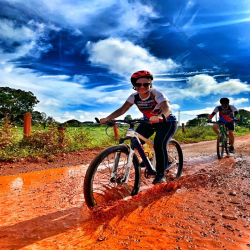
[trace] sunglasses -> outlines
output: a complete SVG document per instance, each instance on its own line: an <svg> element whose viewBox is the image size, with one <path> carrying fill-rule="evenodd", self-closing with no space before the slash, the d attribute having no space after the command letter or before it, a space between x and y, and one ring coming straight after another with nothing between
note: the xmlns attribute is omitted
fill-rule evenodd
<svg viewBox="0 0 250 250"><path fill-rule="evenodd" d="M144 84L139 83L135 83L134 86L137 87L143 87L141 86L145 87L147 87L152 83L142 83Z"/></svg>

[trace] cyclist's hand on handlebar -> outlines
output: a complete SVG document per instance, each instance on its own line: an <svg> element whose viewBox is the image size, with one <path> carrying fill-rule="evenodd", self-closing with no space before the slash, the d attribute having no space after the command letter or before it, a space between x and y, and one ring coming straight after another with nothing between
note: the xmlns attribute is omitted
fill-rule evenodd
<svg viewBox="0 0 250 250"><path fill-rule="evenodd" d="M212 119L208 119L207 121L208 123L212 122Z"/></svg>
<svg viewBox="0 0 250 250"><path fill-rule="evenodd" d="M160 120L161 119L157 116L153 116L149 118L149 122L152 124L153 123L158 123Z"/></svg>
<svg viewBox="0 0 250 250"><path fill-rule="evenodd" d="M101 118L100 121L101 124L107 123L109 120L108 118Z"/></svg>

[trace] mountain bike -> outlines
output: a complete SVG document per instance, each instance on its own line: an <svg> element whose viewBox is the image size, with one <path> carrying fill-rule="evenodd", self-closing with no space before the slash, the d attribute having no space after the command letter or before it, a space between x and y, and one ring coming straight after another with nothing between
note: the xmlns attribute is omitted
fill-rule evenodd
<svg viewBox="0 0 250 250"><path fill-rule="evenodd" d="M120 138L119 145L110 146L101 151L91 162L87 170L84 181L84 195L87 206L91 209L104 206L111 204L115 201L138 194L141 182L141 165L139 159L143 162L144 167L144 177L148 179L156 175L155 165L156 166L155 154L153 148L153 142L136 132L134 129L135 124L142 123L149 123L149 120L139 119L132 120L112 120L107 123L107 128L117 123L121 124L124 123L129 125L129 127L124 138ZM183 155L182 150L178 142L172 139L171 139L167 146L168 157L169 161L165 171L165 175L170 175L173 180L179 178L181 175L183 167ZM140 139L147 143L151 148L153 157L149 160L147 151L146 153L141 143ZM125 141L131 142L126 145ZM164 122L166 122L166 118L164 116ZM97 122L100 121L96 118Z"/></svg>
<svg viewBox="0 0 250 250"><path fill-rule="evenodd" d="M217 138L217 155L218 159L222 159L224 155L224 149L227 155L229 155L229 149L230 145L231 145L229 136L228 131L228 126L227 128L226 124L229 123L236 121L234 120L229 122L223 123L225 122L220 122L206 121L209 123L218 124L220 132Z"/></svg>

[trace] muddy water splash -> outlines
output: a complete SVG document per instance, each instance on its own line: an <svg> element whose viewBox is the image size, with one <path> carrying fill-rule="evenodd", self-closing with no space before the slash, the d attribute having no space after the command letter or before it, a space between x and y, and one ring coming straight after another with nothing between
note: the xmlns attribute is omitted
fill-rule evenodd
<svg viewBox="0 0 250 250"><path fill-rule="evenodd" d="M231 250L240 249L248 249L250 242L250 231L249 227L250 215L249 165L250 160L231 157L224 158L219 161L213 155L204 157L196 157L185 162L183 176L180 180L160 185L152 186L152 179L143 180L142 191L136 196L127 198L97 211L90 212L84 204L82 188L86 167L82 166L42 171L21 175L0 177L0 215L1 219L0 238L1 249L128 249L223 249Z"/></svg>

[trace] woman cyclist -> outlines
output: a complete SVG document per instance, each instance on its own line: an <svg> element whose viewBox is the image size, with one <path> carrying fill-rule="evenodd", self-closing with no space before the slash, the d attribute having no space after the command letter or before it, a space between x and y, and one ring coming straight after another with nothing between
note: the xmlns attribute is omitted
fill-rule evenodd
<svg viewBox="0 0 250 250"><path fill-rule="evenodd" d="M240 116L238 110L233 105L229 105L229 99L225 97L224 97L220 99L220 101L221 105L216 107L215 108L211 115L209 116L209 120L211 120L216 113L219 112L219 122L224 122L228 128L230 141L231 145L230 144L229 151L230 153L234 153L235 149L234 148L234 122L231 122L229 121L233 121L235 116L236 120L240 120ZM219 125L217 123L213 125L213 129L217 135L219 134L219 130L218 129ZM228 122L230 122L230 123L226 123Z"/></svg>
<svg viewBox="0 0 250 250"><path fill-rule="evenodd" d="M143 113L144 117L149 119L150 124L142 123L137 127L136 132L137 132L147 138L153 135L154 132L156 132L154 143L154 148L156 155L156 169L157 173L153 182L155 184L166 182L165 173L165 168L167 167L168 163L167 145L172 136L174 135L177 129L177 125L176 118L171 113L171 109L169 105L169 101L167 97L162 93L152 88L153 82L153 76L150 72L145 70L141 70L134 73L131 77L131 82L136 93L131 94L123 105L118 109L105 118L100 119L100 123L105 123L124 114L133 104L137 105L138 109ZM167 119L167 123L163 122L162 115L163 113ZM141 141L142 145L145 142Z"/></svg>

